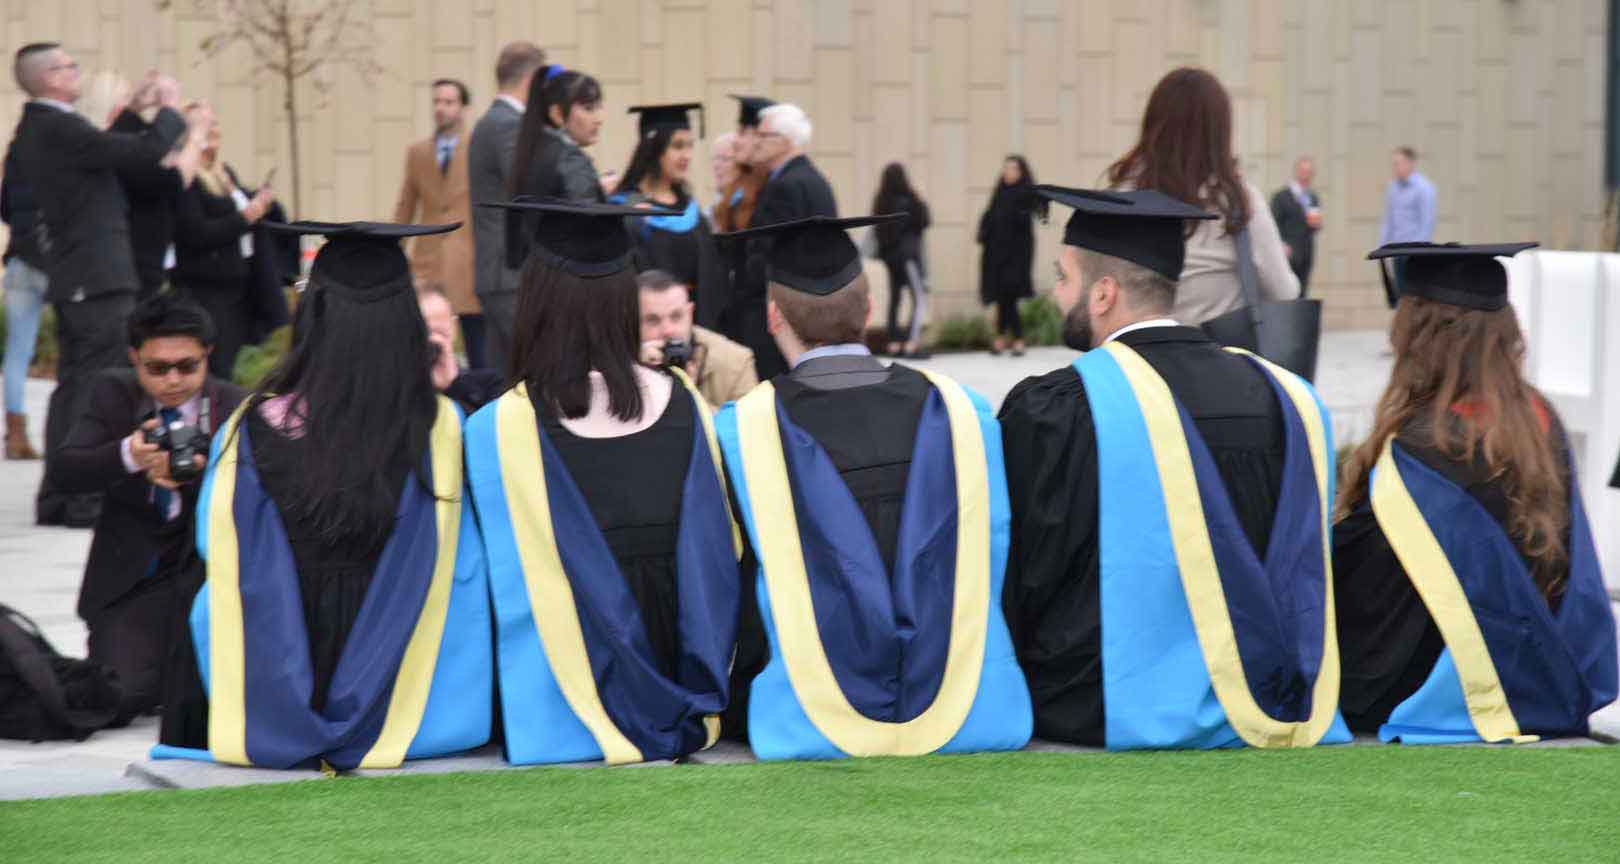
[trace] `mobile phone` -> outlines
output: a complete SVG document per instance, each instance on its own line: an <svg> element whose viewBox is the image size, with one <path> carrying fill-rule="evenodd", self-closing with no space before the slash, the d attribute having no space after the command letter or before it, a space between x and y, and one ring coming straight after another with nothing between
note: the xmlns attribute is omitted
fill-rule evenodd
<svg viewBox="0 0 1620 864"><path fill-rule="evenodd" d="M267 173L261 185L264 186L271 186L279 166L272 166Z"/></svg>

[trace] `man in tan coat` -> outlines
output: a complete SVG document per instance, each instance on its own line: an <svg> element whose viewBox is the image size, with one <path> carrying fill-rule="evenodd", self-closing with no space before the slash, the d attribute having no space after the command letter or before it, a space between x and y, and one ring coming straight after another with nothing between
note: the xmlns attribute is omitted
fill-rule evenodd
<svg viewBox="0 0 1620 864"><path fill-rule="evenodd" d="M715 408L741 397L758 384L752 351L722 335L693 324L694 305L690 297L690 288L665 271L649 270L639 276L642 362L655 366L680 365L693 381L706 401Z"/></svg>
<svg viewBox="0 0 1620 864"><path fill-rule="evenodd" d="M483 318L474 287L474 254L469 217L468 145L470 140L463 119L471 95L465 85L453 79L438 79L432 85L435 136L413 143L407 150L404 175L394 217L396 222L448 223L463 222L463 227L447 234L417 237L410 242L409 253L413 274L419 285L438 285L449 298L460 325L469 368L482 368L486 365Z"/></svg>

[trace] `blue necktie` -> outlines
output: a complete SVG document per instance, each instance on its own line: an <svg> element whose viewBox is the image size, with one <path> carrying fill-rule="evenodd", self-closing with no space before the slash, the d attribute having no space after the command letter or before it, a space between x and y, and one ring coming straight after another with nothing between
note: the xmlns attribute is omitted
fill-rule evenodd
<svg viewBox="0 0 1620 864"><path fill-rule="evenodd" d="M438 147L438 164L442 175L447 174L448 166L452 153L452 146L450 142L446 140L440 140Z"/></svg>
<svg viewBox="0 0 1620 864"><path fill-rule="evenodd" d="M170 512L174 493L170 490L161 486L154 485L153 500L161 520L165 522L170 521ZM166 428L181 419L181 411L176 408L161 408L160 413L160 423Z"/></svg>

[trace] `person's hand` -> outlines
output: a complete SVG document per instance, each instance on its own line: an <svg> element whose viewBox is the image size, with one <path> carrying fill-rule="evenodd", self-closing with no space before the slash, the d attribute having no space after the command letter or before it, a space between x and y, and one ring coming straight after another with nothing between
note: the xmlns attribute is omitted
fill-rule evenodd
<svg viewBox="0 0 1620 864"><path fill-rule="evenodd" d="M172 109L179 110L181 106L181 87L177 80L167 75L158 75L154 86L157 102L160 106Z"/></svg>
<svg viewBox="0 0 1620 864"><path fill-rule="evenodd" d="M154 417L146 420L128 436L128 448L132 459L140 471L147 472L158 462L160 457L167 457L158 444L147 442L144 433L148 430L156 429L159 423L158 419Z"/></svg>
<svg viewBox="0 0 1620 864"><path fill-rule="evenodd" d="M154 70L150 70L129 96L128 103L129 110L139 112L158 104L157 91L158 73Z"/></svg>
<svg viewBox="0 0 1620 864"><path fill-rule="evenodd" d="M599 184L604 194L611 194L616 188L618 184L618 173L612 169L599 175Z"/></svg>
<svg viewBox="0 0 1620 864"><path fill-rule="evenodd" d="M1323 222L1322 214L1319 209L1313 208L1306 213L1306 221L1308 226L1314 230L1319 229Z"/></svg>
<svg viewBox="0 0 1620 864"><path fill-rule="evenodd" d="M160 452L161 458L146 473L147 481L175 492L183 485L174 480L170 474L170 454L166 452ZM207 456L198 452L195 457L199 470L206 470Z"/></svg>
<svg viewBox="0 0 1620 864"><path fill-rule="evenodd" d="M434 346L436 353L430 374L434 388L443 393L454 381L460 372L452 341L442 333L429 333L429 343Z"/></svg>
<svg viewBox="0 0 1620 864"><path fill-rule="evenodd" d="M1294 253L1291 244L1285 243L1284 242L1283 246L1285 253L1285 257L1292 258Z"/></svg>
<svg viewBox="0 0 1620 864"><path fill-rule="evenodd" d="M657 368L664 365L664 350L665 340L648 340L641 343L639 360L644 365Z"/></svg>
<svg viewBox="0 0 1620 864"><path fill-rule="evenodd" d="M241 214L249 224L255 223L265 215L274 200L273 191L267 184L259 188L246 207L242 209Z"/></svg>

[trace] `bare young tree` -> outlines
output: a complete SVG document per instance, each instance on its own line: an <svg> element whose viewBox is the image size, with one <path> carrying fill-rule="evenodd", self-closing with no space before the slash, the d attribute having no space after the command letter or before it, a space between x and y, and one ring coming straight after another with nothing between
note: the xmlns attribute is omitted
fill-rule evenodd
<svg viewBox="0 0 1620 864"><path fill-rule="evenodd" d="M293 219L300 213L302 184L297 93L299 83L307 79L316 92L324 96L333 84L326 74L344 67L369 83L382 69L372 54L373 37L353 13L356 0L215 0L219 29L204 38L199 47L210 60L236 44L244 44L251 54L254 75L266 75L280 83L290 151ZM175 0L159 0L159 9L168 9ZM207 0L197 0L197 5L204 6Z"/></svg>

